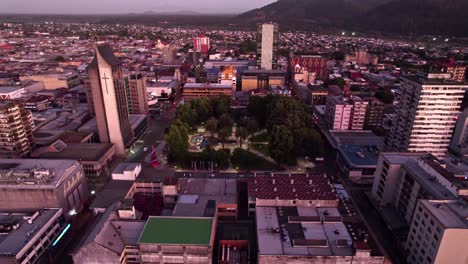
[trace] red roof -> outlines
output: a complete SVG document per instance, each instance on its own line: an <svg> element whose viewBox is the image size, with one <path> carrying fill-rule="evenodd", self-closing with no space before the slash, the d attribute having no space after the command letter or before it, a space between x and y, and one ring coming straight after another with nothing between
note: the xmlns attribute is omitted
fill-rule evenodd
<svg viewBox="0 0 468 264"><path fill-rule="evenodd" d="M333 191L326 176L325 175L287 174L274 174L272 175L259 175L249 180L248 187L249 195L259 199L275 199L277 198L283 200L336 200L337 196Z"/></svg>

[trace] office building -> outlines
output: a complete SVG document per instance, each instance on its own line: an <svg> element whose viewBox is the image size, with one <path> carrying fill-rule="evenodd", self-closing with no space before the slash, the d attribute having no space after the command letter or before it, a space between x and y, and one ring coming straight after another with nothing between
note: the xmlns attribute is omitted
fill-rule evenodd
<svg viewBox="0 0 468 264"><path fill-rule="evenodd" d="M384 258L376 249L372 249L367 242L368 235L366 230L358 227L356 220L348 222L344 220L337 208L339 200L328 179L325 175L256 173L253 177L248 180L248 192L249 214L255 215L258 246L257 253L259 264L275 263L384 263Z"/></svg>
<svg viewBox="0 0 468 264"><path fill-rule="evenodd" d="M289 68L295 73L307 71L305 72L310 73L315 73L316 78L321 79L325 79L328 77L327 62L328 61L326 58L319 56L305 55L300 56L295 56L290 59L290 63Z"/></svg>
<svg viewBox="0 0 468 264"><path fill-rule="evenodd" d="M65 159L78 160L82 166L88 183L105 182L110 178L110 165L114 158L115 154L115 145L108 143L66 143L61 140L58 140L48 147L46 151L38 155L41 159L59 159L57 160Z"/></svg>
<svg viewBox="0 0 468 264"><path fill-rule="evenodd" d="M80 80L78 74L74 72L69 71L67 72L63 72L59 73L55 72L33 75L25 76L21 76L20 79L22 81L30 80L38 82L42 82L45 89L50 90L62 88L71 88L76 86L80 84Z"/></svg>
<svg viewBox="0 0 468 264"><path fill-rule="evenodd" d="M210 38L203 35L198 35L200 36L194 37L193 41L194 49L195 51L200 53L207 54L210 48Z"/></svg>
<svg viewBox="0 0 468 264"><path fill-rule="evenodd" d="M238 209L237 200L237 180L233 179L213 179L197 178L193 179L187 178L179 178L177 184L177 198L173 212L173 216L190 217L217 217L224 220L237 220L237 213ZM165 201L170 201L170 196L173 196L173 192L168 196L163 197Z"/></svg>
<svg viewBox="0 0 468 264"><path fill-rule="evenodd" d="M364 126L364 120L368 103L368 102L363 100L359 97L354 96L349 98L341 96L331 95L327 97L326 111L325 114L329 129L334 130L363 130Z"/></svg>
<svg viewBox="0 0 468 264"><path fill-rule="evenodd" d="M33 134L34 125L31 112L25 109L25 107L23 103L11 101L0 102L0 137L1 141L0 146L0 158L20 158L29 156L34 145Z"/></svg>
<svg viewBox="0 0 468 264"><path fill-rule="evenodd" d="M367 53L367 48L363 47L361 47L352 55L346 55L345 57L345 61L348 62L354 62L359 65L369 65L367 64L376 65L378 62L378 56L371 54Z"/></svg>
<svg viewBox="0 0 468 264"><path fill-rule="evenodd" d="M140 73L131 73L125 78L126 86L126 91L128 107L129 114L148 114L149 110L148 102L148 98L146 84L146 78Z"/></svg>
<svg viewBox="0 0 468 264"><path fill-rule="evenodd" d="M455 64L457 65L453 65L447 66L447 68L446 72L450 74L452 79L457 82L464 82L465 80L466 67L465 65Z"/></svg>
<svg viewBox="0 0 468 264"><path fill-rule="evenodd" d="M369 102L367 107L366 110L364 122L364 129L366 130L370 130L381 127L384 117L384 110L388 106L379 100L374 98L370 101Z"/></svg>
<svg viewBox="0 0 468 264"><path fill-rule="evenodd" d="M426 77L411 75L406 75L401 78L401 93L396 115L387 144L387 151L412 152L427 152L439 157L446 155L452 136L465 92L468 88L468 84L460 83L450 80L450 74L430 74Z"/></svg>
<svg viewBox="0 0 468 264"><path fill-rule="evenodd" d="M127 99L124 79L122 71L121 62L114 54L111 47L107 44L101 44L96 46L94 59L88 67L88 71L89 83L95 111L100 142L105 143L111 143L115 145L116 149L116 155L121 156L126 156L126 148L132 139L133 135L129 118Z"/></svg>
<svg viewBox="0 0 468 264"><path fill-rule="evenodd" d="M255 214L255 208L260 206L269 207L285 207L290 206L313 207L338 207L338 199L336 195L332 190L326 175L320 175L288 174L290 175L280 174L272 174L266 173L264 174L257 174L248 181L248 192L249 214Z"/></svg>
<svg viewBox="0 0 468 264"><path fill-rule="evenodd" d="M0 86L0 100L6 100L17 99L23 97L26 92L25 88L21 87L7 86Z"/></svg>
<svg viewBox="0 0 468 264"><path fill-rule="evenodd" d="M189 102L197 98L201 98L212 97L216 98L222 95L226 95L227 96L232 97L233 93L233 84L221 84L199 83L186 83L183 88L183 98L185 102Z"/></svg>
<svg viewBox="0 0 468 264"><path fill-rule="evenodd" d="M198 263L211 264L217 223L216 218L204 217L155 217L151 216L147 221L138 241L140 258L142 263Z"/></svg>
<svg viewBox="0 0 468 264"><path fill-rule="evenodd" d="M382 153L379 158L371 193L374 200L380 208L391 207L395 209L397 213L406 224L411 223L418 200L422 199L439 200L455 200L461 196L466 196L468 193L468 189L462 180L455 177L453 173L446 169L444 164L440 163L434 156L428 154L408 153Z"/></svg>
<svg viewBox="0 0 468 264"><path fill-rule="evenodd" d="M278 263L282 264L293 263L352 263L381 264L385 263L385 258L369 246L364 231L351 222L346 223L336 207L310 207L294 206L284 207L258 206L256 212L256 230L258 241L258 264Z"/></svg>
<svg viewBox="0 0 468 264"><path fill-rule="evenodd" d="M0 210L20 211L23 210L35 210L45 208L61 208L65 213L74 212L79 212L83 207L89 196L87 189L86 181L82 165L77 161L73 160L22 159L0 159L0 177L2 180L0 184Z"/></svg>
<svg viewBox="0 0 468 264"><path fill-rule="evenodd" d="M468 246L465 241L468 236L468 204L462 200L458 201L450 200L419 200L410 227L409 235L405 245L407 254L407 263L412 263L416 264L423 263L446 263L461 264L465 263L468 258Z"/></svg>
<svg viewBox="0 0 468 264"><path fill-rule="evenodd" d="M265 91L270 89L271 86L281 86L285 84L286 72L281 70L266 70L260 69L262 70L248 70L242 71L241 76L241 86L242 92L249 92L255 90L261 90Z"/></svg>
<svg viewBox="0 0 468 264"><path fill-rule="evenodd" d="M176 58L176 48L170 44L162 49L162 55L163 63L166 64L172 64L175 62Z"/></svg>
<svg viewBox="0 0 468 264"><path fill-rule="evenodd" d="M0 211L0 263L49 263L53 260L55 255L52 248L61 246L59 241L67 235L67 231L70 229L70 225L65 223L63 215L62 209L41 209L37 211L8 213L10 212Z"/></svg>
<svg viewBox="0 0 468 264"><path fill-rule="evenodd" d="M257 66L261 69L267 70L271 70L276 67L277 60L276 56L278 41L279 34L278 29L278 25L274 23L267 23L258 25L257 40Z"/></svg>

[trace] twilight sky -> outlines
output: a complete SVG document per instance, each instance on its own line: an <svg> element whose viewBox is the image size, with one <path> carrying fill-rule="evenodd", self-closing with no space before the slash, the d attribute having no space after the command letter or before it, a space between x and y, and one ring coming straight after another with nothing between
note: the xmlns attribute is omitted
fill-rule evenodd
<svg viewBox="0 0 468 264"><path fill-rule="evenodd" d="M148 11L161 12L166 12L191 11L201 13L238 13L266 5L277 0L0 0L0 13L36 13L59 14L77 14L130 13L134 12L136 13Z"/></svg>

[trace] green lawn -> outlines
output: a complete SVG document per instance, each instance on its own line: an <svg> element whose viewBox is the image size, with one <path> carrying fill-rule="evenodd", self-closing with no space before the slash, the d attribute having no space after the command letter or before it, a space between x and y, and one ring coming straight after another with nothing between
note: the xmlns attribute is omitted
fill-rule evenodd
<svg viewBox="0 0 468 264"><path fill-rule="evenodd" d="M271 156L270 155L268 148L268 144L261 144L257 143L253 143L249 145L250 148L255 150L267 156Z"/></svg>
<svg viewBox="0 0 468 264"><path fill-rule="evenodd" d="M139 243L148 244L173 244L196 245L209 245L211 237L211 233L213 222L213 218L188 218L166 217L150 217L145 225L144 229L139 240Z"/></svg>
<svg viewBox="0 0 468 264"><path fill-rule="evenodd" d="M271 170L275 170L279 169L278 165L273 163L258 156L246 150L240 149L239 148L234 150L233 154L231 157L232 166L241 170L264 170L266 171Z"/></svg>
<svg viewBox="0 0 468 264"><path fill-rule="evenodd" d="M268 142L269 140L269 136L268 132L264 131L266 132L263 132L252 137L251 140L253 142Z"/></svg>

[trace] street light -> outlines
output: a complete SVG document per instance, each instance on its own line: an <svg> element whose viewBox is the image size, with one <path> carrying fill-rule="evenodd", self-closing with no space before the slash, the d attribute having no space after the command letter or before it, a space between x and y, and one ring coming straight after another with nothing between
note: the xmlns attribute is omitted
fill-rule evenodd
<svg viewBox="0 0 468 264"><path fill-rule="evenodd" d="M93 189L90 193L92 194L90 195L93 195L97 192L94 190Z"/></svg>
<svg viewBox="0 0 468 264"><path fill-rule="evenodd" d="M77 214L77 213L75 209L71 209L68 214L71 216L73 216Z"/></svg>

